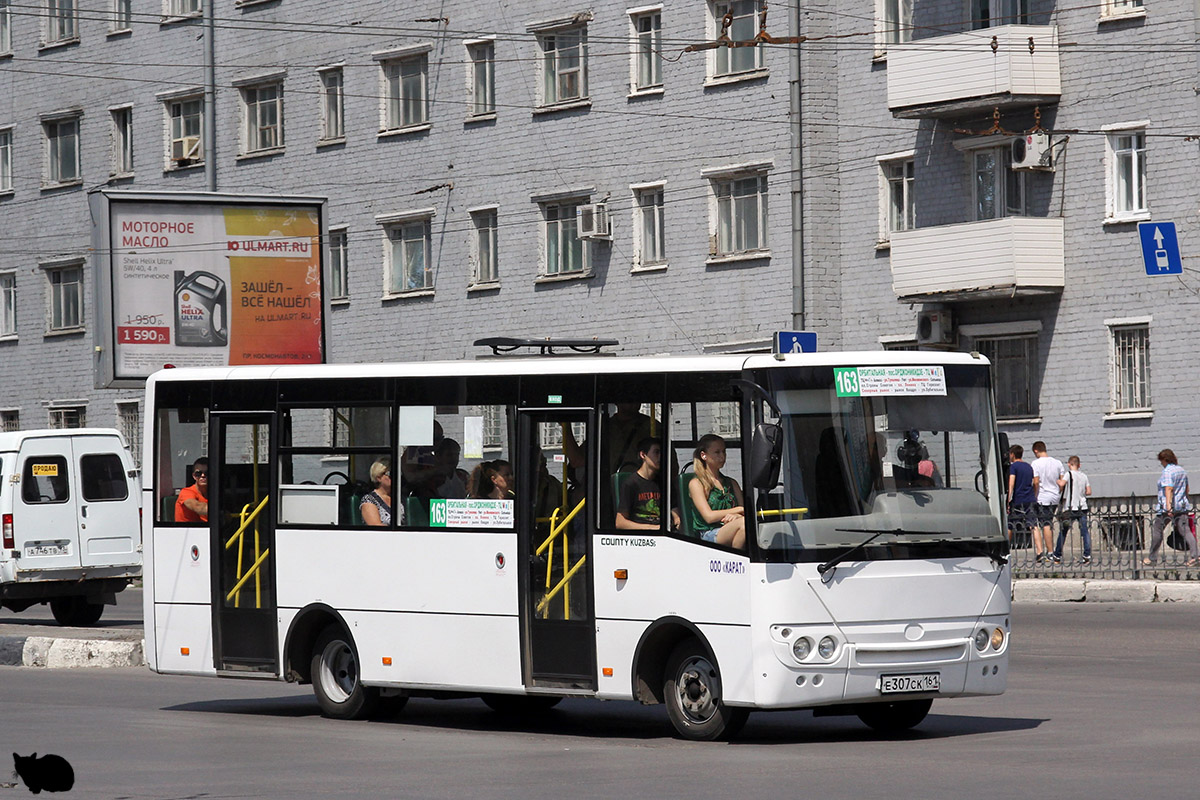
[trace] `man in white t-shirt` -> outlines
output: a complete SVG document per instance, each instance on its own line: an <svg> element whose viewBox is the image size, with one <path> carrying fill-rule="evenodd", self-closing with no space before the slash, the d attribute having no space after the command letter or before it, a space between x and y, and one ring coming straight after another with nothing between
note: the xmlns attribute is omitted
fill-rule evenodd
<svg viewBox="0 0 1200 800"><path fill-rule="evenodd" d="M1033 538L1037 563L1053 563L1053 535L1051 526L1060 500L1062 487L1066 484L1066 471L1061 461L1048 455L1045 443L1039 440L1033 444L1032 448L1036 457L1031 466L1034 472L1033 487L1036 494L1036 512L1038 524L1035 528Z"/></svg>
<svg viewBox="0 0 1200 800"><path fill-rule="evenodd" d="M1079 562L1083 566L1091 563L1091 541L1089 533L1087 517L1087 498L1093 492L1087 475L1081 469L1081 462L1078 456L1073 455L1068 458L1069 469L1063 491L1062 503L1063 509L1059 535L1051 558L1055 564L1061 563L1066 536L1075 521L1079 521L1083 550L1083 555Z"/></svg>

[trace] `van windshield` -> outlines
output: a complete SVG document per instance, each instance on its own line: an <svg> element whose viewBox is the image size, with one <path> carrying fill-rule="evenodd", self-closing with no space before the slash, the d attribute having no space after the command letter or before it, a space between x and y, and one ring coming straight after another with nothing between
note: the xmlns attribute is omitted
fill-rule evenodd
<svg viewBox="0 0 1200 800"><path fill-rule="evenodd" d="M814 367L762 370L754 379L772 394L782 415L783 447L781 475L775 488L756 491L758 545L774 560L819 561L835 550L862 544L870 535L880 534L865 551L864 558L930 557L955 551L970 552L1006 542L1001 521L1002 496L987 366ZM771 416L764 403L757 412Z"/></svg>

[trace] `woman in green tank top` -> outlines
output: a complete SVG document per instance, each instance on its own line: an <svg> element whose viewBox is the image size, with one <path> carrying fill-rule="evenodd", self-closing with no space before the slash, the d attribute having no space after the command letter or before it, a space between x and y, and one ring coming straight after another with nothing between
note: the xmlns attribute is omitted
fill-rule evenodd
<svg viewBox="0 0 1200 800"><path fill-rule="evenodd" d="M720 472L726 461L726 445L723 438L714 434L708 434L701 438L693 455L693 468L696 476L689 482L688 492L693 506L689 510L691 527L703 540L741 549L745 549L745 526L743 493L736 481Z"/></svg>

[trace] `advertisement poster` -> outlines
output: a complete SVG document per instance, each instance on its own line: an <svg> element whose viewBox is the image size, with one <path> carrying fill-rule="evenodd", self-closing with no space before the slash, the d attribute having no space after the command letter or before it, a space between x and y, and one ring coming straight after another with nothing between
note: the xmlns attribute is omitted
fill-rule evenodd
<svg viewBox="0 0 1200 800"><path fill-rule="evenodd" d="M315 364L323 362L321 235L318 207L307 205L245 205L187 202L112 202L110 214L112 251L112 316L114 324L115 378L144 378L164 366L189 367L258 364Z"/></svg>

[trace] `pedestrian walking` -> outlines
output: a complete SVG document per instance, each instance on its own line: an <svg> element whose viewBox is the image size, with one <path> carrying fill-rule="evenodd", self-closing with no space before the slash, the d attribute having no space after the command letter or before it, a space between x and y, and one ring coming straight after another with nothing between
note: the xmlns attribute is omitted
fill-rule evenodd
<svg viewBox="0 0 1200 800"><path fill-rule="evenodd" d="M1150 566L1156 563L1158 550L1162 547L1164 530L1168 524L1173 525L1177 536L1187 544L1188 558L1184 566L1191 567L1200 563L1196 537L1190 530L1188 515L1192 508L1188 495L1188 473L1180 466L1172 449L1162 449L1157 457L1163 469L1157 484L1158 494L1158 503L1152 527L1151 547L1147 557L1142 561L1143 565Z"/></svg>
<svg viewBox="0 0 1200 800"><path fill-rule="evenodd" d="M1034 509L1036 497L1033 487L1033 472L1030 464L1022 460L1024 449L1019 445L1012 445L1010 449L1010 459L1008 485L1008 527L1010 544L1015 547L1027 546L1032 529L1036 523Z"/></svg>
<svg viewBox="0 0 1200 800"><path fill-rule="evenodd" d="M1078 521L1083 547L1083 554L1078 563L1084 565L1091 564L1091 540L1088 527L1086 498L1093 493L1086 474L1081 469L1081 461L1077 455L1071 455L1068 460L1068 472L1062 495L1062 510L1060 520L1060 530L1052 558L1055 563L1061 563L1065 540L1074 522Z"/></svg>
<svg viewBox="0 0 1200 800"><path fill-rule="evenodd" d="M1033 535L1037 563L1053 563L1052 544L1053 540L1052 523L1060 503L1062 487L1066 484L1066 471L1061 461L1048 455L1045 443L1039 440L1034 443L1032 448L1036 457L1031 465L1034 475L1034 490L1036 494L1036 504L1037 524Z"/></svg>

